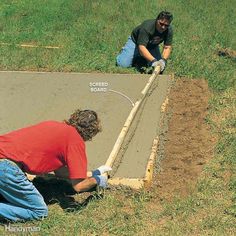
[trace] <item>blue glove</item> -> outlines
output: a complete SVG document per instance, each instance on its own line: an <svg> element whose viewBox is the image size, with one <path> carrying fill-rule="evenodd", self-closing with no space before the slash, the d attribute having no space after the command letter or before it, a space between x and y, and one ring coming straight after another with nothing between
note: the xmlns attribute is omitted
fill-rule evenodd
<svg viewBox="0 0 236 236"><path fill-rule="evenodd" d="M112 168L108 166L104 165L100 166L100 167L93 171L92 170L92 175L93 177L97 175L101 175L104 174L104 173L112 170Z"/></svg>
<svg viewBox="0 0 236 236"><path fill-rule="evenodd" d="M97 182L97 184L99 187L106 188L107 186L107 180L108 180L107 176L97 175L93 176L93 178L95 178Z"/></svg>

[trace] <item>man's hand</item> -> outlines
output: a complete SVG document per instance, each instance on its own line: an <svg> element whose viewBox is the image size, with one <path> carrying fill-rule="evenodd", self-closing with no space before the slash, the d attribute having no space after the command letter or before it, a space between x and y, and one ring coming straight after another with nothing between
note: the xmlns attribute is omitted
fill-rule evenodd
<svg viewBox="0 0 236 236"><path fill-rule="evenodd" d="M100 175L96 175L92 177L95 178L98 186L104 188L108 187L107 186L107 182L108 178L107 176Z"/></svg>
<svg viewBox="0 0 236 236"><path fill-rule="evenodd" d="M97 170L92 171L92 176L94 177L96 175L101 175L107 172L112 170L112 168L108 166L104 165L101 166L96 169Z"/></svg>
<svg viewBox="0 0 236 236"><path fill-rule="evenodd" d="M103 174L112 170L112 168L108 166L104 165L101 166L96 169L97 170L92 171L92 177L96 179L97 184L99 187L106 188L107 186L107 182L108 178L105 174L105 177Z"/></svg>
<svg viewBox="0 0 236 236"><path fill-rule="evenodd" d="M165 68L166 64L166 60L162 59L161 58L158 62L156 59L152 61L151 64L152 67L160 66L161 70L161 72L163 72Z"/></svg>

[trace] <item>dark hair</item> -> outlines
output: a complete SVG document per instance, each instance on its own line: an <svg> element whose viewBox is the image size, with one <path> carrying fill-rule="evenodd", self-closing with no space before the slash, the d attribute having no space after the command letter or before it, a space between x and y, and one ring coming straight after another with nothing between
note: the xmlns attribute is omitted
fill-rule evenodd
<svg viewBox="0 0 236 236"><path fill-rule="evenodd" d="M100 121L97 116L97 114L95 111L89 110L82 110L78 109L72 114L68 120L65 120L65 123L72 126L76 128L76 129L83 139L85 141L91 140L97 133L101 131L101 128Z"/></svg>
<svg viewBox="0 0 236 236"><path fill-rule="evenodd" d="M172 13L171 13L167 11L162 11L158 14L157 19L157 20L161 19L165 19L169 21L170 23L173 19L173 17Z"/></svg>

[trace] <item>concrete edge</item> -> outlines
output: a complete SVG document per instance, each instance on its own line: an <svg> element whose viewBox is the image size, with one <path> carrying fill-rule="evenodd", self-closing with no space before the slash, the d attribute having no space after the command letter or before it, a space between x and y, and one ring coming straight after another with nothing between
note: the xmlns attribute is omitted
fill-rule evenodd
<svg viewBox="0 0 236 236"><path fill-rule="evenodd" d="M104 73L100 72L102 73L96 72L67 72L51 71L26 71L28 70L24 71L8 71L0 70L0 73L23 73L28 74L26 73L31 74L31 73L40 74L74 74L76 75L87 74L85 75L90 74L94 75L98 74L102 74L106 75L106 74L110 75L123 76L125 75L130 76L138 76L136 75L146 77L148 78L147 74L137 74L131 73L133 74L126 73L120 74L122 73Z"/></svg>
<svg viewBox="0 0 236 236"><path fill-rule="evenodd" d="M118 186L120 185L132 188L133 189L140 189L144 187L144 179L132 178L120 178L116 177L116 178L109 179L108 182L110 185L114 186Z"/></svg>
<svg viewBox="0 0 236 236"><path fill-rule="evenodd" d="M158 137L154 138L151 150L151 152L147 165L145 173L144 181L145 185L144 186L145 188L149 188L151 185L153 177L153 172L155 161L157 156L157 152L159 143L159 137L157 136Z"/></svg>
<svg viewBox="0 0 236 236"><path fill-rule="evenodd" d="M159 143L159 136L156 136L153 141L151 151L147 164L144 178L138 179L140 178L113 178L108 180L108 183L111 185L115 186L122 185L137 190L142 188L146 188L146 189L150 188L152 183L153 177L154 168L155 162L157 158L157 154ZM168 89L166 98L162 104L161 107L161 112L164 113L166 112L169 101L168 95L170 89ZM174 79L174 77L175 76L171 75L170 79Z"/></svg>
<svg viewBox="0 0 236 236"><path fill-rule="evenodd" d="M118 178L118 177L110 179L108 181L109 184L115 186L121 185L132 188L133 189L150 188L152 183L153 175L153 171L155 162L157 155L157 151L159 143L159 137L157 136L158 137L154 138L151 150L151 152L147 165L145 173L145 177L140 179L141 178Z"/></svg>

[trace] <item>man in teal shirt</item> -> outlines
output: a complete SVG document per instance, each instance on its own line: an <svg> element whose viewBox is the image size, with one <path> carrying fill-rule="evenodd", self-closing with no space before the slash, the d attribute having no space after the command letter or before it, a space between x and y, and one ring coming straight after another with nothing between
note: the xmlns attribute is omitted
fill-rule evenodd
<svg viewBox="0 0 236 236"><path fill-rule="evenodd" d="M165 68L167 60L170 56L172 47L173 31L171 25L170 25L173 19L173 15L169 12L163 11L158 14L156 19L147 20L133 30L127 42L116 59L117 65L121 67L131 67L134 63L138 63L140 60L145 59L147 66L151 66L154 67L158 65L161 67L161 72L163 72ZM161 55L159 47L160 43L164 43L163 51Z"/></svg>

